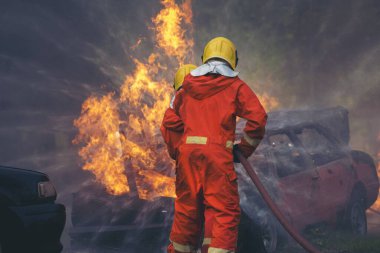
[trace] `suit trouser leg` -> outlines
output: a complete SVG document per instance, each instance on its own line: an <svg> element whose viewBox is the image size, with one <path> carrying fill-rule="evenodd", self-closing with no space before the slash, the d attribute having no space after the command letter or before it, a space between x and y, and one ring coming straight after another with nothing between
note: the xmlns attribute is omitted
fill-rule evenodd
<svg viewBox="0 0 380 253"><path fill-rule="evenodd" d="M170 252L195 252L199 243L203 220L203 200L200 175L199 171L202 169L202 153L196 150L186 149L181 149L178 161L178 165L176 173L176 194L174 219L170 236L171 245L168 245L176 251L167 251Z"/></svg>
<svg viewBox="0 0 380 253"><path fill-rule="evenodd" d="M238 227L240 220L240 211L237 179L232 160L232 153L225 149L214 149L210 155L207 168L206 176L203 183L204 190L206 226L211 227L204 230L207 231L211 230L210 242L208 252L218 252L225 253L234 252L236 249L238 233Z"/></svg>

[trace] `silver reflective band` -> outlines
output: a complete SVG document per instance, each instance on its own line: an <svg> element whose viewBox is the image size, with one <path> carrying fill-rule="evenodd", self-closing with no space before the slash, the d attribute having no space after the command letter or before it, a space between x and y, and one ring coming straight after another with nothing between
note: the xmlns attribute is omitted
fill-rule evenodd
<svg viewBox="0 0 380 253"><path fill-rule="evenodd" d="M246 133L246 132L243 131L243 137L251 146L256 147L258 146L261 141L260 139L257 139L249 137Z"/></svg>
<svg viewBox="0 0 380 253"><path fill-rule="evenodd" d="M216 60L211 60L206 63L193 70L190 72L192 76L201 76L205 75L209 73L219 74L228 77L236 77L239 73L239 72L234 71L230 68L228 64L222 61Z"/></svg>
<svg viewBox="0 0 380 253"><path fill-rule="evenodd" d="M211 238L204 238L202 246L203 245L210 245L211 243Z"/></svg>
<svg viewBox="0 0 380 253"><path fill-rule="evenodd" d="M231 250L224 249L211 247L208 249L208 253L235 253L235 251Z"/></svg>
<svg viewBox="0 0 380 253"><path fill-rule="evenodd" d="M175 95L174 95L171 100L170 103L170 108L173 109L174 109L174 105Z"/></svg>
<svg viewBox="0 0 380 253"><path fill-rule="evenodd" d="M195 252L194 246L193 248L191 245L185 245L177 243L172 241L173 246L176 251L187 253L191 253Z"/></svg>

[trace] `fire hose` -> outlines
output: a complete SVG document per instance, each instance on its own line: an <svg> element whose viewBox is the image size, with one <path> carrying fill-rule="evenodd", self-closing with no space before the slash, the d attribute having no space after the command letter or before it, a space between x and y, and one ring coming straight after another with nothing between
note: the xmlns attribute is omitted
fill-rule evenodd
<svg viewBox="0 0 380 253"><path fill-rule="evenodd" d="M234 150L235 154L243 166L249 176L257 188L266 203L281 224L288 233L307 251L311 253L322 253L317 249L310 243L306 239L302 237L298 231L294 229L284 216L272 199L261 182L256 173L252 167L241 153L240 151Z"/></svg>

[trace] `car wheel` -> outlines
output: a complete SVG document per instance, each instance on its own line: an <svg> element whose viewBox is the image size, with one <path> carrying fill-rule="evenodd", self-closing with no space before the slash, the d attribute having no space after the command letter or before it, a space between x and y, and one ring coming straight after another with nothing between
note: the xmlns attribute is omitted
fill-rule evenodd
<svg viewBox="0 0 380 253"><path fill-rule="evenodd" d="M359 194L355 194L350 203L347 210L346 223L348 230L354 234L361 235L365 235L367 232L367 221L365 209L363 200L360 196Z"/></svg>
<svg viewBox="0 0 380 253"><path fill-rule="evenodd" d="M260 223L261 231L261 239L266 253L273 253L276 251L278 244L278 232L277 225L275 221L271 215L270 217L269 213L265 214Z"/></svg>

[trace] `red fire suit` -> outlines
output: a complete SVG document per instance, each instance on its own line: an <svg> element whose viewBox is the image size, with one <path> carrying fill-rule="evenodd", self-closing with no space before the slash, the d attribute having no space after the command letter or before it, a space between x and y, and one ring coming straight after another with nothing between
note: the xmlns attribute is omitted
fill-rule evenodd
<svg viewBox="0 0 380 253"><path fill-rule="evenodd" d="M180 132L183 127L183 134L179 148L178 164L176 172L176 195L174 220L170 237L171 243L168 248L168 252L195 252L199 244L202 227L202 223L206 218L205 231L203 243L209 246L208 253L235 253L240 215L239 199L237 185L237 177L234 170L232 149L234 141L236 122L236 115L247 120L244 130L244 135L239 144L239 148L245 157L250 156L264 136L267 115L255 94L244 82L237 77L227 77L215 74L210 74L196 77L189 75L184 80L183 89L174 102L174 110L175 114L164 118L163 125L169 129Z"/></svg>

